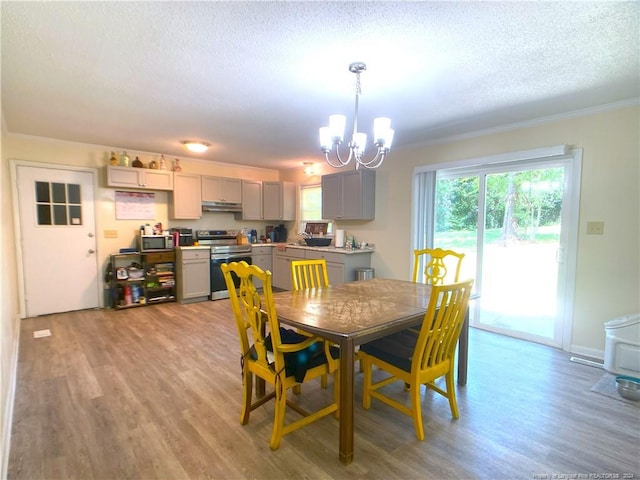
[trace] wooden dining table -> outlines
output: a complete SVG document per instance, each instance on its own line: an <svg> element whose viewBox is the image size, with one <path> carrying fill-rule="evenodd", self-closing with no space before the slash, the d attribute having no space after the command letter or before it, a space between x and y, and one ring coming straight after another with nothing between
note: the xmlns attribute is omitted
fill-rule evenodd
<svg viewBox="0 0 640 480"><path fill-rule="evenodd" d="M347 465L354 460L354 366L356 346L404 329L421 321L425 314L431 295L431 285L391 279L375 278L321 288L274 293L275 308L280 322L306 331L338 344L340 348L339 449L339 460ZM458 361L458 383L465 385L467 373L468 316L465 320L460 339Z"/></svg>

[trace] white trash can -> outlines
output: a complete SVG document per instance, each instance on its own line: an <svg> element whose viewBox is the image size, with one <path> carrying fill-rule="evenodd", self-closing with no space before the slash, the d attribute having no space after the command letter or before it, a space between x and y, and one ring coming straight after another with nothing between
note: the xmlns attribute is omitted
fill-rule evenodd
<svg viewBox="0 0 640 480"><path fill-rule="evenodd" d="M636 377L640 376L640 313L625 316L605 322L605 330L606 334L604 367L608 372L616 374L628 375Z"/></svg>

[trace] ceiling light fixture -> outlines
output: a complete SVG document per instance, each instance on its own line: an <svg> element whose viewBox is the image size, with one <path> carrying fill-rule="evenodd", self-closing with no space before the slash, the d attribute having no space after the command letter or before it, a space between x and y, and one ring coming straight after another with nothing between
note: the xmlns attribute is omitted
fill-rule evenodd
<svg viewBox="0 0 640 480"><path fill-rule="evenodd" d="M189 141L182 141L183 145L190 151L196 153L202 153L206 151L210 145L210 144L202 142L197 141L193 141L187 140Z"/></svg>
<svg viewBox="0 0 640 480"><path fill-rule="evenodd" d="M311 176L315 174L314 167L315 164L312 162L303 162L304 169L304 173L309 176Z"/></svg>
<svg viewBox="0 0 640 480"><path fill-rule="evenodd" d="M374 143L377 148L375 156L368 161L363 158L367 140L367 134L357 131L358 115L358 103L361 92L360 73L366 70L366 64L361 62L354 62L349 65L349 70L356 74L355 95L355 114L352 137L348 145L349 151L348 158L344 161L340 155L339 147L343 140L346 121L346 116L334 114L329 117L329 126L319 128L321 149L325 154L326 162L333 167L338 168L346 166L354 159L357 170L360 166L371 169L378 168L383 162L386 155L390 150L394 134L394 130L390 128L391 120L385 117L379 117L374 120ZM329 158L334 146L335 148L335 160Z"/></svg>

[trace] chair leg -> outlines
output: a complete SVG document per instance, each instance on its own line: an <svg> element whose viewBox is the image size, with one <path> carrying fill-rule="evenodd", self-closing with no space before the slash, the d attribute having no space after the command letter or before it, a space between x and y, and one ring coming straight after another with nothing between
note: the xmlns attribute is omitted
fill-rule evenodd
<svg viewBox="0 0 640 480"><path fill-rule="evenodd" d="M421 408L420 389L420 384L415 380L411 385L410 390L410 394L411 400L414 425L416 436L420 441L424 441L424 430L423 425Z"/></svg>
<svg viewBox="0 0 640 480"><path fill-rule="evenodd" d="M280 446L284 424L286 405L287 392L285 388L280 389L276 387L276 392L274 416L274 421L270 443L271 450L277 450Z"/></svg>
<svg viewBox="0 0 640 480"><path fill-rule="evenodd" d="M321 376L321 388L322 388L326 389L328 385L328 376L329 375L325 374Z"/></svg>
<svg viewBox="0 0 640 480"><path fill-rule="evenodd" d="M250 415L252 398L253 376L250 371L246 370L245 369L243 377L243 401L240 419L241 424L244 425L248 424Z"/></svg>
<svg viewBox="0 0 640 480"><path fill-rule="evenodd" d="M302 385L298 384L294 386L293 385L292 391L293 389L293 393L297 395L301 394L301 386Z"/></svg>
<svg viewBox="0 0 640 480"><path fill-rule="evenodd" d="M447 397L448 397L452 415L454 419L459 419L459 412L457 404L455 385L454 378L453 368L450 368L446 375L446 381Z"/></svg>
<svg viewBox="0 0 640 480"><path fill-rule="evenodd" d="M371 401L370 390L372 382L372 364L370 360L366 357L361 357L360 360L361 367L364 373L363 378L363 409L369 409L371 405Z"/></svg>

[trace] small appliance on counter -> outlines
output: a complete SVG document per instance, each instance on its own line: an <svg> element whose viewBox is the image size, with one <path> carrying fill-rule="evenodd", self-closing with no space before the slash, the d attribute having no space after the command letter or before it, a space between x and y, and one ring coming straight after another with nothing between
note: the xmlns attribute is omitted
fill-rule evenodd
<svg viewBox="0 0 640 480"><path fill-rule="evenodd" d="M272 242L282 243L287 241L287 230L284 224L280 224L272 230L271 234L271 238Z"/></svg>
<svg viewBox="0 0 640 480"><path fill-rule="evenodd" d="M148 252L168 250L174 250L174 236L156 235L142 235L142 233L139 237L139 252Z"/></svg>
<svg viewBox="0 0 640 480"><path fill-rule="evenodd" d="M174 244L177 248L177 246L193 246L194 243L193 230L189 228L174 227L170 229L171 233L174 238Z"/></svg>

